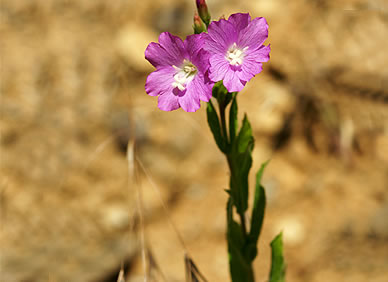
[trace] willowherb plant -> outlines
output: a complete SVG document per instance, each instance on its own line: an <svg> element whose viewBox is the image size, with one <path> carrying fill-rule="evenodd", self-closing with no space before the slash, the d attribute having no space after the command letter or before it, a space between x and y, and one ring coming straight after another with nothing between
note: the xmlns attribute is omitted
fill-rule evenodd
<svg viewBox="0 0 388 282"><path fill-rule="evenodd" d="M226 157L230 172L230 186L226 191L229 195L226 211L227 215L227 238L231 279L235 282L247 282L254 281L254 274L252 264L258 253L257 245L263 222L266 202L265 191L261 183L261 179L266 163L262 165L256 176L256 185L249 225L246 219L248 208L248 177L252 162L252 151L255 144L250 123L245 115L240 128L237 117L238 108L237 96L249 80L262 71L262 63L269 60L270 46L262 45L268 37L268 25L265 19L261 17L252 19L248 13L239 13L233 14L227 18L212 22L205 0L196 0L198 13L194 17L194 34L190 35L183 41L178 37L166 32L160 34L158 43L150 43L145 52L145 58L157 69L147 77L145 88L148 95L158 96L158 106L161 110L170 111L180 108L187 112L196 112L200 107L200 101L207 102L207 118L209 126L219 149ZM285 265L282 253L282 238L280 233L271 243L272 253L272 263L269 278L270 282L285 282ZM218 102L218 113L211 99L212 97ZM225 114L229 106L228 121ZM239 219L238 223L234 218L234 213Z"/></svg>

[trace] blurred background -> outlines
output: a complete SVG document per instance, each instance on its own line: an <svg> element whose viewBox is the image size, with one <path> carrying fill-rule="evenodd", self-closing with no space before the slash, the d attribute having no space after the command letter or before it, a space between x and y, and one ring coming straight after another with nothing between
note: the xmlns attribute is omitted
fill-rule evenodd
<svg viewBox="0 0 388 282"><path fill-rule="evenodd" d="M0 153L0 282L39 281L61 282L116 281L122 262L125 269L125 281L143 281L141 252L149 252L155 281L185 281L184 255L187 251L208 281L229 281L225 234L225 211L228 174L225 160L217 149L206 123L205 104L197 113L163 112L157 109L157 99L145 94L144 85L146 77L154 68L144 59L144 50L149 42L156 41L160 32L169 31L183 38L192 32L192 19L195 8L195 0L1 0L1 18ZM264 16L269 24L269 38L266 43L271 43L271 60L265 64L263 72L250 82L239 96L240 118L245 111L250 118L256 139L253 172L267 159L272 159L263 176L268 200L259 256L255 263L257 282L265 282L269 272L270 252L269 243L280 230L284 231L284 250L287 263L287 282L384 282L388 276L388 9L384 0L343 0L339 1L311 0L207 0L213 19L236 12L249 12L253 17ZM127 142L136 139L136 154L141 164L135 179L126 156ZM142 209L136 200L141 190ZM168 207L169 213L162 207L161 198Z"/></svg>

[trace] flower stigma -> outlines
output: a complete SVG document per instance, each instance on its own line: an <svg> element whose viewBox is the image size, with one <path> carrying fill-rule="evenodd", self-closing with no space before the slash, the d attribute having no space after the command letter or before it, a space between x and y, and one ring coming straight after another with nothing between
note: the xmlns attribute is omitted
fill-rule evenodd
<svg viewBox="0 0 388 282"><path fill-rule="evenodd" d="M241 49L237 47L236 43L233 43L233 44L228 50L226 54L226 58L229 62L230 64L234 66L238 66L242 65L243 59L245 56L245 51L249 48L247 47Z"/></svg>
<svg viewBox="0 0 388 282"><path fill-rule="evenodd" d="M173 88L177 88L181 91L185 90L188 83L191 82L197 73L197 69L196 66L189 61L185 59L181 67L177 67L173 65L174 69L178 72L174 75L174 81L172 84Z"/></svg>

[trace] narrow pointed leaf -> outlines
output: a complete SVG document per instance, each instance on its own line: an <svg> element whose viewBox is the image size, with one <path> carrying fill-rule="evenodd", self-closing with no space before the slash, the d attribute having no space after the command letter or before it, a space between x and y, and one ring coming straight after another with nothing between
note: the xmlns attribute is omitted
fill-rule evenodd
<svg viewBox="0 0 388 282"><path fill-rule="evenodd" d="M225 153L226 145L225 141L221 133L221 129L220 124L217 113L211 101L209 101L207 107L207 120L210 128L214 137L216 143L220 150Z"/></svg>
<svg viewBox="0 0 388 282"><path fill-rule="evenodd" d="M252 212L251 221L251 229L249 235L249 244L247 248L247 256L252 262L257 255L258 251L257 247L258 241L260 235L264 217L266 201L264 188L260 185L257 185L255 191L254 204Z"/></svg>
<svg viewBox="0 0 388 282"><path fill-rule="evenodd" d="M236 162L237 166L239 167L237 171L238 185L238 189L240 196L240 205L238 212L241 214L245 212L247 210L248 206L248 197L249 187L248 178L250 169L252 165L252 160L251 151L252 150L248 149L244 153L240 153L237 157Z"/></svg>
<svg viewBox="0 0 388 282"><path fill-rule="evenodd" d="M252 212L251 221L251 228L249 236L251 241L257 245L258 238L259 238L263 222L265 210L266 202L266 197L264 188L261 183L261 178L265 168L268 163L269 162L265 162L258 171L256 175L256 184L255 193Z"/></svg>
<svg viewBox="0 0 388 282"><path fill-rule="evenodd" d="M252 130L251 126L249 122L246 114L245 113L241 129L240 130L238 137L238 152L242 153L246 151L249 145L253 143L253 139Z"/></svg>
<svg viewBox="0 0 388 282"><path fill-rule="evenodd" d="M278 234L271 243L272 254L271 261L271 270L270 275L269 282L283 282L285 281L285 277L286 267L283 255L282 233Z"/></svg>
<svg viewBox="0 0 388 282"><path fill-rule="evenodd" d="M253 282L254 280L253 271L250 263L248 263L244 256L242 252L244 245L245 240L242 231L240 224L233 220L233 202L232 198L229 198L227 209L227 235L230 270L231 277L233 282Z"/></svg>
<svg viewBox="0 0 388 282"><path fill-rule="evenodd" d="M249 173L252 163L252 152L254 144L254 139L252 135L252 130L246 115L245 115L242 126L236 139L232 147L230 158L231 168L231 186L232 194L237 195L235 198L235 203L237 210L238 214L243 214L247 210L248 204L248 177Z"/></svg>
<svg viewBox="0 0 388 282"><path fill-rule="evenodd" d="M237 94L236 92L233 96L233 100L231 106L229 114L229 134L231 143L233 144L234 140L235 140L238 126L238 121L237 116L238 112L237 101Z"/></svg>
<svg viewBox="0 0 388 282"><path fill-rule="evenodd" d="M256 185L251 218L251 227L248 238L245 248L244 252L245 256L248 260L252 261L256 258L258 251L257 244L258 246L258 241L261 231L264 218L265 209L266 203L266 199L264 187L261 184L261 178L265 167L268 163L268 161L263 164L259 170L256 175Z"/></svg>
<svg viewBox="0 0 388 282"><path fill-rule="evenodd" d="M256 175L256 188L257 186L257 185L261 185L261 181L263 173L264 173L264 169L265 169L269 162L269 160L268 160L262 164L259 170Z"/></svg>

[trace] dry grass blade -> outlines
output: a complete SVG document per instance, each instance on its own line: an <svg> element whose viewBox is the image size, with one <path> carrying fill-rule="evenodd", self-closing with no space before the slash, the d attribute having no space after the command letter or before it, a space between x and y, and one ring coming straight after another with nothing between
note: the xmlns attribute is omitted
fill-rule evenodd
<svg viewBox="0 0 388 282"><path fill-rule="evenodd" d="M186 280L186 282L207 282L206 278L203 275L195 264L193 260L187 255L189 254L185 254L184 260L185 260Z"/></svg>
<svg viewBox="0 0 388 282"><path fill-rule="evenodd" d="M128 172L129 180L129 184L134 184L137 188L137 203L139 216L140 228L140 236L142 256L142 261L144 277L144 281L153 281L154 274L158 274L158 275L162 281L167 281L156 260L150 249L147 245L146 241L146 237L144 225L143 201L138 173L136 163L135 146L135 142L130 140L128 144L127 150ZM118 282L125 282L124 277L123 267L120 272L119 278ZM122 273L122 280L120 280L121 275Z"/></svg>
<svg viewBox="0 0 388 282"><path fill-rule="evenodd" d="M149 266L149 277L153 277L153 273L157 273L162 281L168 282L167 281L167 280L160 268L150 248L147 248L147 255Z"/></svg>
<svg viewBox="0 0 388 282"><path fill-rule="evenodd" d="M156 184L151 177L150 173L148 171L143 164L141 160L137 157L136 158L136 159L140 166L154 190L157 194L162 206L167 218L177 237L182 247L186 253L188 252L185 244L183 238L172 220L170 214L169 210L166 203L164 201L161 194L159 189Z"/></svg>
<svg viewBox="0 0 388 282"><path fill-rule="evenodd" d="M121 265L121 267L117 281L118 282L127 282L125 281L124 272L123 265Z"/></svg>
<svg viewBox="0 0 388 282"><path fill-rule="evenodd" d="M137 199L136 199L138 210L139 215L140 231L140 239L141 249L142 261L144 277L145 282L149 280L149 274L147 270L148 266L147 259L147 251L145 243L144 217L143 212L143 207L142 203L143 203L141 190L139 186L138 176L137 174L135 162L135 141L130 139L128 143L127 150L128 173L129 179L129 184L134 184L137 189Z"/></svg>
<svg viewBox="0 0 388 282"><path fill-rule="evenodd" d="M206 278L203 275L198 269L198 268L191 258L185 245L183 238L172 220L167 205L162 198L160 191L156 184L151 178L150 174L141 161L136 155L135 157L137 162L140 166L154 190L157 194L167 218L177 237L181 245L185 252L184 257L185 261L186 281L195 282L207 282ZM151 268L154 267L160 274L163 280L166 281L166 280L151 253L148 253L149 264Z"/></svg>

